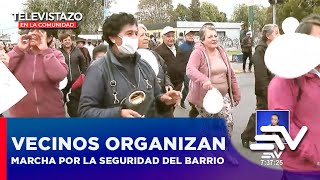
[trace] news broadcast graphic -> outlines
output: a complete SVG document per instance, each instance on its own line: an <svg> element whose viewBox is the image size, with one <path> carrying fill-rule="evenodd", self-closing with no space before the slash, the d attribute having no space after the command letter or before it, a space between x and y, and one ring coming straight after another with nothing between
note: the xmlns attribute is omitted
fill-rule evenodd
<svg viewBox="0 0 320 180"><path fill-rule="evenodd" d="M289 130L290 122L290 113L289 111L285 111L263 110L257 110L256 113L256 135L260 135L265 134L265 133L261 131L261 127L264 126L283 126L290 134L290 128Z"/></svg>
<svg viewBox="0 0 320 180"><path fill-rule="evenodd" d="M283 165L283 161L280 158L285 148L285 144L288 144L287 148L290 148L290 150L294 151L302 140L308 129L306 126L303 126L297 136L293 139L291 138L290 133L290 111L260 110L256 111L256 134L255 139L257 142L249 146L252 151L264 151L261 157L261 165L268 166L279 166Z"/></svg>
<svg viewBox="0 0 320 180"><path fill-rule="evenodd" d="M48 28L53 29L51 28L62 29L72 29L77 28L77 22L81 21L83 18L82 14L78 12L43 12L41 13L37 12L33 12L31 13L13 13L12 15L14 19L14 21L18 22L18 28L21 29L35 29Z"/></svg>
<svg viewBox="0 0 320 180"><path fill-rule="evenodd" d="M1 144L2 156L6 151L6 162L0 166L8 180L27 179L37 180L76 179L80 180L95 179L109 179L122 180L126 179L153 180L192 180L196 179L203 180L208 180L258 179L262 180L279 179L283 172L262 167L246 160L232 146L225 130L225 121L221 119L157 119L150 119L146 118L140 119L86 119L74 118L30 119L26 118L20 119L6 119L2 118L1 127L6 133L6 143ZM238 165L233 164L228 160L231 156L239 161ZM203 129L211 127L213 133L204 133ZM243 173L248 171L252 173Z"/></svg>

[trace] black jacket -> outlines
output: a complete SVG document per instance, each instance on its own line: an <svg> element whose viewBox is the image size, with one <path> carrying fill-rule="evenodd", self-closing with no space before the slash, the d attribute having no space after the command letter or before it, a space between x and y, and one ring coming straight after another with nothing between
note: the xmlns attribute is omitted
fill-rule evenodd
<svg viewBox="0 0 320 180"><path fill-rule="evenodd" d="M267 101L267 96L268 86L270 82L274 76L267 68L265 64L264 58L265 52L268 45L263 41L261 39L255 49L255 53L253 55L252 59L254 66L255 72L254 70L255 78L255 94L258 96L266 98Z"/></svg>
<svg viewBox="0 0 320 180"><path fill-rule="evenodd" d="M111 49L107 53L104 58L97 60L93 64L89 66L84 83L82 87L82 90L79 107L79 115L82 117L121 117L121 111L122 107L119 103L115 103L114 100L115 100L112 89L110 85L111 77L108 71L108 65L107 61L109 58L109 62L112 73L116 82L117 99L121 101L135 90L141 90L149 94L153 99L153 100L146 117L155 117L156 114L155 107L165 105L160 101L161 89L157 81L156 75L151 67L146 61L142 60L140 55L136 53L133 58L129 58L120 61L113 53ZM134 88L128 81L128 80L134 85L138 84L139 88ZM146 81L147 79L152 88L148 89ZM148 76L144 77L143 73ZM140 81L138 80L140 75Z"/></svg>
<svg viewBox="0 0 320 180"><path fill-rule="evenodd" d="M86 60L79 48L73 46L70 52L70 54L62 47L59 49L63 54L65 58L66 63L68 66L69 71L68 74L68 81L70 82L74 82L79 76L81 74L86 72Z"/></svg>
<svg viewBox="0 0 320 180"><path fill-rule="evenodd" d="M183 83L185 71L186 71L186 66L187 64L185 60L185 53L181 52L177 46L176 47L176 56L174 56L174 55L170 49L163 43L154 50L163 58L168 69L168 74L172 83L175 84Z"/></svg>

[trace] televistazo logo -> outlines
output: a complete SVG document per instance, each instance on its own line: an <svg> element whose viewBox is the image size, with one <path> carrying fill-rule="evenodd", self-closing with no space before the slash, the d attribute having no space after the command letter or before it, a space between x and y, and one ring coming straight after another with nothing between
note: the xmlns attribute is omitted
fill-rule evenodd
<svg viewBox="0 0 320 180"><path fill-rule="evenodd" d="M265 135L256 135L255 138L256 141L271 142L275 142L273 143L258 143L252 144L250 145L250 149L254 151L274 151L272 152L264 152L261 158L264 159L276 158L280 158L281 155L285 147L283 140L277 135L267 135L263 134ZM261 131L265 133L281 133L283 137L283 138L288 145L289 147L292 151L296 150L296 149L305 135L308 129L305 125L302 127L297 135L294 140L292 139L291 138L288 132L284 126L261 126ZM276 144L279 150L279 154L275 149L275 144Z"/></svg>

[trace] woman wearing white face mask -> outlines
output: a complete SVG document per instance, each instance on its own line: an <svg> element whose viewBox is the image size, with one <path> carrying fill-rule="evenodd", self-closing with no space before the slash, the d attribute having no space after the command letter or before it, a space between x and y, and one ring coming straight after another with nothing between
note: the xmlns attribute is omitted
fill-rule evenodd
<svg viewBox="0 0 320 180"><path fill-rule="evenodd" d="M141 56L136 52L138 48L138 39L137 35L138 31L137 22L133 15L125 13L121 13L112 15L106 19L103 25L103 39L109 43L110 48L103 59L99 59L95 63L91 65L87 71L86 78L82 88L82 92L79 107L79 113L81 117L154 117L156 106L176 104L180 102L181 98L181 93L176 91L171 91L161 94L161 89L157 81L157 77L149 64L141 59Z"/></svg>

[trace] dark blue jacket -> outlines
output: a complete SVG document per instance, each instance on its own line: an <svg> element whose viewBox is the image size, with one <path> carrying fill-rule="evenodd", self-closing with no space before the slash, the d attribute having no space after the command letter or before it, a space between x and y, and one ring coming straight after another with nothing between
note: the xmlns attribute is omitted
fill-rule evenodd
<svg viewBox="0 0 320 180"><path fill-rule="evenodd" d="M190 43L186 41L184 43L179 46L179 49L183 52L189 52L193 50L195 43L193 42L194 43Z"/></svg>

